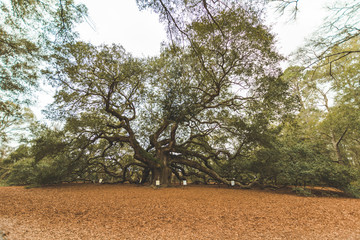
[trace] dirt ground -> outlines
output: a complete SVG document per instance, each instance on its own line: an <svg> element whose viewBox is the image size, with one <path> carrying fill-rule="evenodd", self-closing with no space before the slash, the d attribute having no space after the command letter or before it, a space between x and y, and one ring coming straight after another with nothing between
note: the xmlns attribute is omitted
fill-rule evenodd
<svg viewBox="0 0 360 240"><path fill-rule="evenodd" d="M8 240L23 239L128 239L360 239L360 200L344 198L316 197L302 197L286 194L279 194L268 191L246 190L210 187L201 187L191 186L174 188L154 189L147 187L120 185L66 184L59 186L28 189L21 187L0 187L0 229Z"/></svg>

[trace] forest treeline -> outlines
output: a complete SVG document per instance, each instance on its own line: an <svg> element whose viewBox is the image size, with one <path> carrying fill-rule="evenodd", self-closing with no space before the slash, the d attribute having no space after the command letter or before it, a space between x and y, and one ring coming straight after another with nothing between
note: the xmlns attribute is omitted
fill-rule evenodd
<svg viewBox="0 0 360 240"><path fill-rule="evenodd" d="M233 180L237 186L249 188L254 185L279 187L284 186L318 186L335 187L354 197L360 197L360 117L359 6L355 1L336 1L330 8L329 17L318 34L296 53L297 63L282 71L279 64L286 59L278 53L271 29L265 23L264 8L270 3L259 1L136 0L140 9L150 9L158 14L168 33L168 41L164 43L159 57L135 58L119 44L95 46L80 40L72 28L87 18L87 8L70 1L1 1L2 21L0 28L1 63L0 136L1 149L0 162L0 179L10 185L34 185L78 181L126 182L152 185L159 180L164 187L185 180L195 183L214 183L230 185ZM36 121L27 106L32 102L31 92L38 87L41 78L45 80L56 89L53 103L46 108L47 118L58 125L51 126ZM294 17L302 1L270 1L277 3L280 11L294 7ZM5 144L11 141L23 142L15 149L10 149ZM28 132L21 137L16 135L26 128Z"/></svg>

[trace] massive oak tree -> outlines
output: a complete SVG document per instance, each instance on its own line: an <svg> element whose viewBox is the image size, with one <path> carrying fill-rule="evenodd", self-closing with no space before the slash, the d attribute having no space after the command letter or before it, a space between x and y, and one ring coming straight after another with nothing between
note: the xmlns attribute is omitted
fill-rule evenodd
<svg viewBox="0 0 360 240"><path fill-rule="evenodd" d="M117 147L121 153L125 148L133 157L132 164L143 169L143 181L149 180L153 185L157 179L164 185L170 184L172 174L182 180L191 172L199 176L207 176L218 182L229 184L228 176L221 175L221 169L232 161L240 161L254 148L262 133L281 121L282 111L286 106L287 97L286 92L287 86L279 78L280 72L278 63L281 58L274 49L274 38L258 16L252 11L233 4L231 8L222 9L209 15L199 16L181 30L186 34L187 40L180 45L173 42L164 46L160 56L148 59L137 59L128 54L120 45L96 46L81 42L66 45L59 49L55 66L49 73L52 82L56 82L58 88L51 114L59 119L78 119L84 122L84 127L80 129L92 139L85 148L92 144L107 143L97 154L105 156L106 151Z"/></svg>

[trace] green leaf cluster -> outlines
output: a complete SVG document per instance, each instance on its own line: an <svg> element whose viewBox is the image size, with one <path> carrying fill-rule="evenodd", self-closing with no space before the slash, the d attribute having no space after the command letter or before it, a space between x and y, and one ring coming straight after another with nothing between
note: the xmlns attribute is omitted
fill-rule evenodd
<svg viewBox="0 0 360 240"><path fill-rule="evenodd" d="M41 70L45 67L55 46L67 41L73 41L77 34L73 31L75 24L81 22L87 14L87 10L85 6L76 4L73 0L60 1L54 0L46 1L30 0L32 1L12 0L11 1L0 1L0 112L0 134L3 140L12 136L9 126L13 127L15 122L20 118L24 120L28 111L26 108L33 100L32 94L38 86L39 81L42 76ZM22 128L22 123L18 123L16 128Z"/></svg>

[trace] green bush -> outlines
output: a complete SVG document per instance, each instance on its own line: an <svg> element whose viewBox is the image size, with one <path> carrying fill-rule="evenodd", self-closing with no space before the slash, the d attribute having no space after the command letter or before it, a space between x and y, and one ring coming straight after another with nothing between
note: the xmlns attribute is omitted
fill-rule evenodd
<svg viewBox="0 0 360 240"><path fill-rule="evenodd" d="M328 186L329 186L341 189L341 190L345 190L350 183L357 180L359 178L357 173L355 170L348 166L340 165L336 163L331 163L330 165L326 166L323 169L319 169L319 175L321 175L321 180Z"/></svg>
<svg viewBox="0 0 360 240"><path fill-rule="evenodd" d="M318 145L307 142L292 143L282 145L280 144L274 146L258 149L254 159L250 165L250 170L254 173L260 175L261 183L265 184L269 183L277 185L291 185L297 187L316 186L322 186L333 187L342 190L350 196L356 197L360 197L360 174L359 170L353 166L349 166L341 165L333 161L327 150ZM308 194L303 191L299 194Z"/></svg>
<svg viewBox="0 0 360 240"><path fill-rule="evenodd" d="M251 170L259 175L263 183L270 183L278 185L292 185L296 186L311 185L321 185L321 176L319 173L321 169L330 168L325 166L333 164L322 154L314 149L314 147L303 143L299 143L292 146L283 146L279 145L268 148L262 148L257 151L253 162L251 166Z"/></svg>
<svg viewBox="0 0 360 240"><path fill-rule="evenodd" d="M352 182L346 187L345 192L351 196L356 198L360 198L360 178L359 180Z"/></svg>
<svg viewBox="0 0 360 240"><path fill-rule="evenodd" d="M35 163L33 158L24 158L14 163L6 180L7 183L11 185L26 185L30 184L33 180L34 176L34 165Z"/></svg>
<svg viewBox="0 0 360 240"><path fill-rule="evenodd" d="M10 172L6 180L9 185L40 185L58 183L66 179L67 177L66 171L63 170L67 168L65 168L59 164L59 162L54 160L45 158L38 162L35 161L34 158L23 158L15 163L12 167Z"/></svg>

